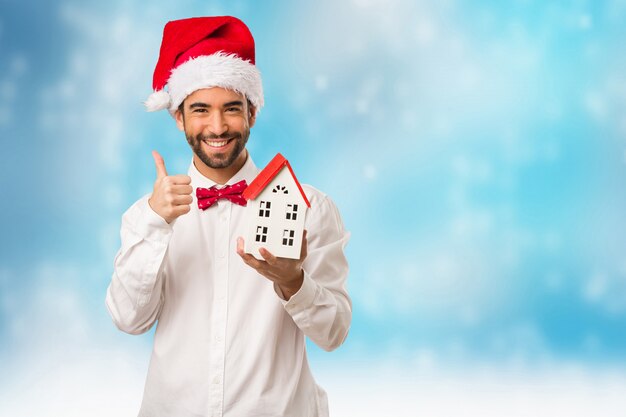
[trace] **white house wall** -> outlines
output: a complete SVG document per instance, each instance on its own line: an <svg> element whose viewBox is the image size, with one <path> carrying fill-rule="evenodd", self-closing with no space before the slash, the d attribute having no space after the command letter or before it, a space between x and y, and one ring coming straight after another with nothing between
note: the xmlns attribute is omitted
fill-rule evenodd
<svg viewBox="0 0 626 417"><path fill-rule="evenodd" d="M247 212L247 235L245 239L245 252L253 254L257 259L262 259L258 251L259 247L264 247L276 256L295 259L299 258L302 240L304 224L307 206L299 191L295 182L287 167L283 167L280 171L258 196L254 200L248 201ZM268 227L267 242L256 242L257 226ZM264 201L270 201L270 217L259 217L260 203ZM298 208L296 220L287 220L287 204L297 204ZM283 246L284 230L294 230L293 240L293 246ZM282 191L276 193L272 191L278 186L285 187L287 194Z"/></svg>

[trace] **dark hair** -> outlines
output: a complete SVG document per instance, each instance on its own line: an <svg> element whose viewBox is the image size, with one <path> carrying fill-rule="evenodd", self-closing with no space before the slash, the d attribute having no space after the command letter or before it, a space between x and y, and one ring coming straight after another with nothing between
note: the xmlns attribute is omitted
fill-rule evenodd
<svg viewBox="0 0 626 417"><path fill-rule="evenodd" d="M178 110L182 115L184 118L184 101L186 100L184 100L179 104L178 109ZM251 110L249 110L253 108L253 105L251 101L246 97L247 104L248 108L248 110L250 113L251 115Z"/></svg>

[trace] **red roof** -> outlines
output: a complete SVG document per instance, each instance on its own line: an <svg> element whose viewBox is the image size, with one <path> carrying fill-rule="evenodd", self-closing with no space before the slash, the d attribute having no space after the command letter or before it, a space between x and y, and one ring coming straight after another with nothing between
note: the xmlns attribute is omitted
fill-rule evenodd
<svg viewBox="0 0 626 417"><path fill-rule="evenodd" d="M310 204L288 161L279 153L278 153L247 187L243 193L243 197L247 200L254 200L260 193L281 170L285 166L287 166L307 206L310 207Z"/></svg>

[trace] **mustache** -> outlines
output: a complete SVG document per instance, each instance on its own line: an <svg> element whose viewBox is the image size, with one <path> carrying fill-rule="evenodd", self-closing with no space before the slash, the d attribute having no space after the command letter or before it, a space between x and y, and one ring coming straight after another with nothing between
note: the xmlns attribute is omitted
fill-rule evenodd
<svg viewBox="0 0 626 417"><path fill-rule="evenodd" d="M241 133L223 133L225 134L217 135L205 135L201 134L197 135L197 140L203 141L206 140L227 140L239 138L241 137Z"/></svg>

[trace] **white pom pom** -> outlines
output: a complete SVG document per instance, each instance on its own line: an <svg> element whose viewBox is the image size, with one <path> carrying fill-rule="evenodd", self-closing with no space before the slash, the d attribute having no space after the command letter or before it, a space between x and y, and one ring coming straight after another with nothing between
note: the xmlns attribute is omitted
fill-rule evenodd
<svg viewBox="0 0 626 417"><path fill-rule="evenodd" d="M170 108L171 100L170 95L165 90L159 90L161 91L156 91L151 94L144 103L146 110L151 112Z"/></svg>

